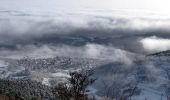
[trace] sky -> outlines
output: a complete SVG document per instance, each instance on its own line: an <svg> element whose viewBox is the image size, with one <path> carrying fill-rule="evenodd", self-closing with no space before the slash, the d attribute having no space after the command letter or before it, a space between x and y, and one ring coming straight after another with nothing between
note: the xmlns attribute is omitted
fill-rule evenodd
<svg viewBox="0 0 170 100"><path fill-rule="evenodd" d="M68 11L72 10L73 13L76 10L82 10L101 11L105 12L110 11L108 12L110 13L114 13L109 10L115 10L128 11L133 12L133 14L143 13L144 12L155 13L163 16L168 15L169 15L170 11L170 5L169 7L170 1L168 0L1 0L0 3L0 9L6 10L9 9L14 10L18 10L37 11L46 11L50 12L61 11ZM134 13L135 12L137 13Z"/></svg>

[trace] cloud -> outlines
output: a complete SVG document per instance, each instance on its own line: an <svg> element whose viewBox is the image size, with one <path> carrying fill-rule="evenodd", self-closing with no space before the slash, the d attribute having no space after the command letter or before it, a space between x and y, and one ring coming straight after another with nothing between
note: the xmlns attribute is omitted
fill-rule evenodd
<svg viewBox="0 0 170 100"><path fill-rule="evenodd" d="M162 38L155 36L151 36L153 37L147 37L140 40L141 43L144 49L149 52L157 52L161 51L170 50L170 39L166 38L168 39L164 38Z"/></svg>
<svg viewBox="0 0 170 100"><path fill-rule="evenodd" d="M169 28L169 20L163 20L135 18L124 18L104 16L84 14L79 13L75 14L69 13L62 14L58 13L54 15L48 14L50 15L45 17L46 13L35 15L37 14L31 14L31 12L25 12L23 11L19 12L7 11L2 13L5 15L0 17L0 52L11 51L19 52L18 46L22 48L32 48L29 46L33 46L32 49L27 49L31 51L30 52L36 48L35 51L40 49L42 53L43 52L51 52L54 50L50 48L56 47L59 48L60 46L64 46L65 50L68 50L69 54L73 55L74 49L76 52L77 48L85 48L81 50L86 50L87 54L85 55L91 55L91 57L97 57L102 54L107 55L112 55L107 53L105 53L114 48L118 48L117 53L122 50L130 52L139 53L143 52L143 46L137 39L146 36L150 36L154 35L162 37L170 37ZM57 54L64 54L63 50L58 50L61 52ZM104 52L98 52L98 49L102 49ZM73 51L69 51L70 46ZM46 47L49 48L51 49L45 49ZM94 45L88 45L90 44L96 44ZM162 33L160 34L160 30ZM107 57L101 56L105 58Z"/></svg>
<svg viewBox="0 0 170 100"><path fill-rule="evenodd" d="M116 48L112 46L107 46L96 44L86 44L88 45L78 47L65 45L60 45L56 46L50 45L41 45L43 46L29 45L23 46L19 45L17 46L17 50L1 50L0 55L1 56L9 58L21 58L25 57L38 58L44 58L60 56L63 57L70 57L87 58L91 58L95 59L106 60L116 62L120 62L126 64L132 64L135 54L131 53L127 51Z"/></svg>
<svg viewBox="0 0 170 100"><path fill-rule="evenodd" d="M106 59L118 62L122 62L127 64L131 64L132 63L132 59L134 55L134 54L131 53L124 50L118 49L114 47L110 46L106 46L93 44L88 44L85 49L87 50L85 50L86 54L84 55L90 56L95 58Z"/></svg>

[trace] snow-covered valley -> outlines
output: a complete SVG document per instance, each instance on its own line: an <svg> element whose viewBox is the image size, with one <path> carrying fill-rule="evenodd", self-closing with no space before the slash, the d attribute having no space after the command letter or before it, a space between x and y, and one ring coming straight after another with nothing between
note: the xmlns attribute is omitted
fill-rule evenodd
<svg viewBox="0 0 170 100"><path fill-rule="evenodd" d="M69 72L82 69L93 69L95 72L94 76L98 79L97 80L93 86L93 91L96 91L92 94L94 95L103 96L109 94L106 94L109 88L113 88L113 90L110 90L110 94L111 96L113 91L114 93L116 88L122 90L130 86L134 86L136 85L140 91L137 95L132 98L132 99L143 100L145 99L150 100L160 100L162 97L162 100L166 100L166 89L168 89L168 84L169 80L167 75L167 71L169 71L170 67L169 68L170 63L169 59L163 59L154 57L156 59L144 57L137 59L131 63L133 64L127 65L125 63L106 60L85 58L81 58L59 57L55 57L53 58L41 58L33 59L29 58L17 59L3 59L1 62L1 78L27 79L29 79L37 81L49 86L53 86L60 82L62 82L66 80L69 76ZM108 88L105 87L106 84Z"/></svg>

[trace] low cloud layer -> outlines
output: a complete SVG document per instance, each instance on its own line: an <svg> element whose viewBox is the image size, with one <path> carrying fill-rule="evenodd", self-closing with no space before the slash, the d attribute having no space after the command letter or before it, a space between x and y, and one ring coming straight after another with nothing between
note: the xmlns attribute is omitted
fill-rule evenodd
<svg viewBox="0 0 170 100"><path fill-rule="evenodd" d="M37 57L65 56L72 56L83 57L96 58L111 59L115 61L120 61L123 57L126 62L130 63L131 61L127 55L129 53L141 54L145 54L152 51L157 51L170 49L168 46L169 40L165 39L161 39L165 37L170 38L169 24L170 20L153 19L137 18L129 18L115 17L92 15L76 13L78 14L58 14L45 16L45 13L41 14L34 14L26 12L6 11L1 11L0 24L0 57L28 56ZM149 37L154 35L161 38L160 39L151 37ZM162 45L160 47L159 45L160 40ZM142 40L138 40L142 38Z"/></svg>
<svg viewBox="0 0 170 100"><path fill-rule="evenodd" d="M58 56L65 57L70 57L87 58L91 58L96 59L107 60L115 62L121 62L126 64L130 64L132 63L132 59L134 59L134 54L111 46L106 46L95 44L87 44L87 45L79 47L75 47L66 45L54 46L45 45L38 47L34 45L24 46L25 47L17 46L17 50L11 50L13 51L7 50L1 50L0 55L8 58L21 58L25 57L38 58L45 58Z"/></svg>

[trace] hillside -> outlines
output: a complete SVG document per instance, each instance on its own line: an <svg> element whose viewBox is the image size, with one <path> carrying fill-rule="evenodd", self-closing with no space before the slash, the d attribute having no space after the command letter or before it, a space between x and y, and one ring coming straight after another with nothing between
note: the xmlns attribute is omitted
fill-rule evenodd
<svg viewBox="0 0 170 100"><path fill-rule="evenodd" d="M51 89L50 88L50 87L43 85L41 83L29 80L24 80L20 79L22 80L6 79L0 79L0 98L6 98L10 97L11 98L16 98L13 100L17 99L16 100L20 99L23 100L42 99L41 100L51 99L50 100L54 98L54 96ZM0 99L3 100L5 99ZM7 96L9 97L6 97Z"/></svg>
<svg viewBox="0 0 170 100"><path fill-rule="evenodd" d="M170 50L166 50L168 51L164 51L151 54L147 55L148 56L153 56L158 57L165 56L169 57L170 55Z"/></svg>

